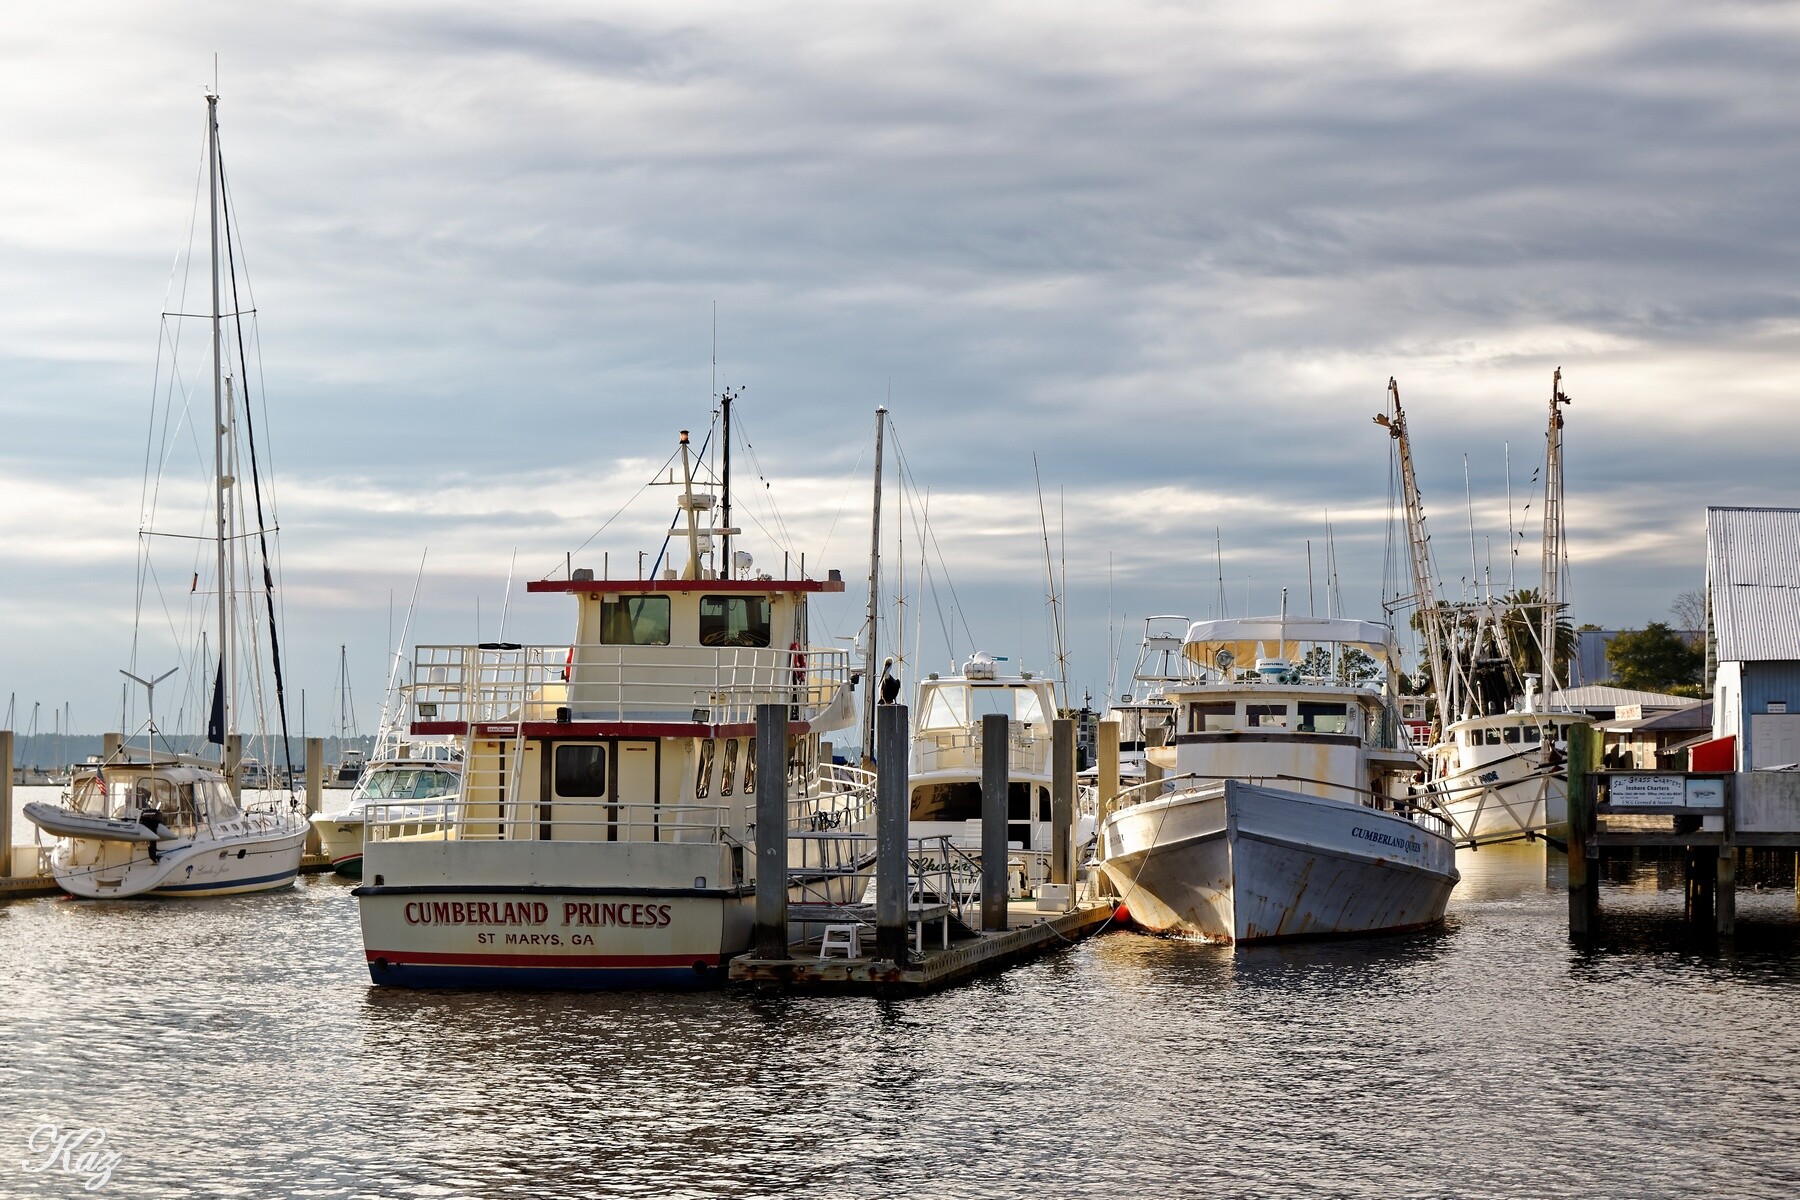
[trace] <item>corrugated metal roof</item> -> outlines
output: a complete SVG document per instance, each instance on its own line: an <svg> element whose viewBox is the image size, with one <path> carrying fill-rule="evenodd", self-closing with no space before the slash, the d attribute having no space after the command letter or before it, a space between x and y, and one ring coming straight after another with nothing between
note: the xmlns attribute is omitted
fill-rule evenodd
<svg viewBox="0 0 1800 1200"><path fill-rule="evenodd" d="M1557 690L1548 697L1547 707L1553 711L1568 709L1574 710L1609 709L1632 705L1663 709L1684 707L1695 703L1692 698L1652 692L1601 685L1586 686Z"/></svg>
<svg viewBox="0 0 1800 1200"><path fill-rule="evenodd" d="M1713 507L1707 508L1707 580L1719 662L1800 660L1800 509Z"/></svg>

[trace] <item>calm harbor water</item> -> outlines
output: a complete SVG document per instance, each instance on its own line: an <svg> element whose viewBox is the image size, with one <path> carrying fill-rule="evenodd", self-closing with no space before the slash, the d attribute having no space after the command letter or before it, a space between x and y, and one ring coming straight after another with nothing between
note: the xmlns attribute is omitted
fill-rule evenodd
<svg viewBox="0 0 1800 1200"><path fill-rule="evenodd" d="M287 893L206 901L0 902L0 1196L115 1195L171 1197L988 1196L1785 1196L1800 1190L1800 931L1791 890L1741 894L1738 944L1720 952L1682 938L1679 890L1658 889L1653 869L1604 893L1607 934L1586 950L1567 942L1561 879L1537 847L1467 853L1447 927L1429 935L1235 950L1113 932L960 989L915 999L394 992L368 986L349 883L316 875ZM22 1168L38 1123L104 1128L120 1159L103 1189Z"/></svg>

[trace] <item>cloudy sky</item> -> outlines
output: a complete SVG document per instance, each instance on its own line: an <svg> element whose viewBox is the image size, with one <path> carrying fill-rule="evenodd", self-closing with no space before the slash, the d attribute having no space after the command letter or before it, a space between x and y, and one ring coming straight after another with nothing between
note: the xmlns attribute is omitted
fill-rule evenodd
<svg viewBox="0 0 1800 1200"><path fill-rule="evenodd" d="M364 727L374 723L392 624L427 562L412 641L493 639L516 552L509 639L566 640L571 605L521 593L528 577L657 548L670 497L656 490L590 540L670 453L676 429L709 424L715 306L719 382L745 388L740 425L755 453L736 462L760 567L787 550L852 581L815 635L853 637L866 563L873 409L886 400L910 485L888 516L915 574L920 528L898 518L929 503L935 572L956 588L912 595L928 668L976 645L1038 667L1049 657L1034 455L1067 579L1072 679L1097 697L1107 690L1109 625L1130 644L1146 612L1216 613L1218 527L1231 612L1306 606L1308 538L1321 582L1329 511L1346 611L1379 613L1388 509L1388 441L1370 421L1393 374L1407 399L1441 574L1457 594L1471 575L1465 454L1481 569L1507 581L1507 450L1516 522L1529 521L1517 582L1536 584L1537 468L1552 368L1564 369L1574 617L1616 627L1665 618L1674 594L1700 584L1705 504L1798 502L1800 10L1781 4L934 3L132 3L73 0L9 14L0 46L0 699L70 708L78 732L113 728L132 651L136 553L153 398L170 380L161 312L199 302L198 277L172 270L193 222L206 84L217 52L225 151L255 304L282 546L290 675L320 733L342 643ZM140 674L175 653L140 637Z"/></svg>

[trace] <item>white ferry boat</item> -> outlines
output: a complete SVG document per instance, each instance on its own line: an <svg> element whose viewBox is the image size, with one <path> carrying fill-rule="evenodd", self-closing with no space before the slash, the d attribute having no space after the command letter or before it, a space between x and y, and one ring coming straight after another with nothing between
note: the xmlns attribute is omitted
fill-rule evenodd
<svg viewBox="0 0 1800 1200"><path fill-rule="evenodd" d="M372 804L359 897L367 967L375 984L404 986L695 987L719 983L727 959L749 947L754 920L756 780L760 771L786 772L791 831L861 834L824 843L851 855L873 850L873 776L832 764L818 735L854 723L849 654L808 643L808 598L844 589L840 576L776 579L752 573L745 555L720 554L734 569L727 578L710 566L711 538L699 522L714 508L712 495L695 491L686 431L682 432L680 509L687 563L643 578L597 578L587 568L527 585L530 592L571 595L578 604L573 644L421 646L412 661L413 734L465 738L461 789L438 833L396 836ZM785 762L756 761L756 706L785 706L789 721ZM818 862L810 898L843 902L860 883L850 864Z"/></svg>
<svg viewBox="0 0 1800 1200"><path fill-rule="evenodd" d="M1099 821L1098 864L1137 922L1149 928L1228 943L1410 929L1440 921L1458 876L1453 845L1440 818L1417 809L1408 796L1424 766L1403 736L1390 680L1395 653L1389 627L1345 619L1268 617L1197 622L1187 632L1186 653L1210 674L1207 682L1172 685L1165 692L1177 709L1176 776L1123 791Z"/></svg>

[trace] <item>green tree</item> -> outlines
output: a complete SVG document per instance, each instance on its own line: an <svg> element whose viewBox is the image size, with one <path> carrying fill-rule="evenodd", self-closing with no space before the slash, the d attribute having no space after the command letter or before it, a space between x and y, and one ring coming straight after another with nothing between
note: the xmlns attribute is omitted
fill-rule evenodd
<svg viewBox="0 0 1800 1200"><path fill-rule="evenodd" d="M1620 632L1607 646L1607 658L1618 683L1627 688L1665 692L1697 685L1704 667L1704 653L1686 641L1663 622L1651 622L1642 630Z"/></svg>
<svg viewBox="0 0 1800 1200"><path fill-rule="evenodd" d="M1522 675L1528 673L1544 674L1540 641L1543 601L1537 589L1521 589L1501 598L1500 603L1508 608L1502 620L1513 657L1513 667ZM1567 605L1559 602L1554 625L1554 658L1556 679L1561 686L1568 686L1570 679L1569 664L1575 653L1576 634L1566 613Z"/></svg>

